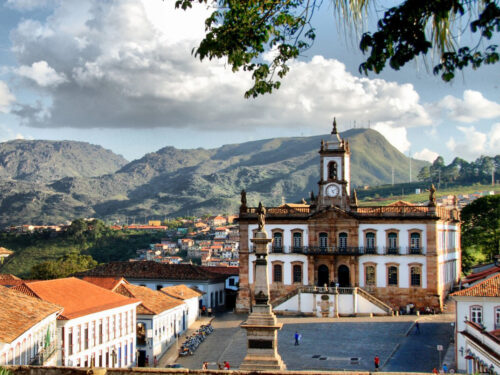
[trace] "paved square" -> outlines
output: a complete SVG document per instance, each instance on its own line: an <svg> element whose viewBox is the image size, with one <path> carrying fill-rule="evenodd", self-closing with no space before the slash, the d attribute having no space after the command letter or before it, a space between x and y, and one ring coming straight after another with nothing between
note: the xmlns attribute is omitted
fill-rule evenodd
<svg viewBox="0 0 500 375"><path fill-rule="evenodd" d="M377 354L384 371L429 372L438 365L438 355L435 345L440 344L444 346L444 353L448 347L453 330L448 322L428 322L421 320L421 333L417 335L414 331L406 335L413 323L410 316L405 320L388 317L384 319L367 319L350 318L337 320L333 319L305 318L283 318L279 320L285 324L278 334L278 350L289 370L374 370L373 359ZM238 368L246 353L246 333L239 326L246 316L228 313L218 316L212 323L216 330L200 346L193 356L179 358L178 363L187 368L200 369L203 361L214 363L211 367L226 360L231 364L231 368ZM299 346L294 346L294 335L296 331L303 335Z"/></svg>

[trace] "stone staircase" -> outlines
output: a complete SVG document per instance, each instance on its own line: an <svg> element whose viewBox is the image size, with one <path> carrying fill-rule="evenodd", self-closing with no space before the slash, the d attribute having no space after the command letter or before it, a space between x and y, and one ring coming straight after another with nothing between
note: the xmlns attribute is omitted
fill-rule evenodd
<svg viewBox="0 0 500 375"><path fill-rule="evenodd" d="M361 288L357 288L357 293L369 301L383 310L387 312L388 315L392 315L393 311L391 307Z"/></svg>
<svg viewBox="0 0 500 375"><path fill-rule="evenodd" d="M339 309L335 308L336 314L351 315L393 315L393 309L388 305L365 290L358 287L328 287L306 286L301 286L286 294L271 301L274 312L281 314L285 313L306 314L314 313L318 308L320 295L324 295L328 303L339 300L340 305ZM313 303L302 302L297 304L301 297L299 293L304 296L301 301L310 301L313 297ZM364 301L362 307L358 307L359 303L354 301ZM303 299L308 295L317 296ZM345 299L348 296L352 296L352 298ZM326 295L330 295L327 299Z"/></svg>

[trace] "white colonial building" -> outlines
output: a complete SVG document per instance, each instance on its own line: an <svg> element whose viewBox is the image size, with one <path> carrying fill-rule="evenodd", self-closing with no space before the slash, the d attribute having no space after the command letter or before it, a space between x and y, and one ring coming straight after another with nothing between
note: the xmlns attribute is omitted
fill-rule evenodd
<svg viewBox="0 0 500 375"><path fill-rule="evenodd" d="M145 286L153 290L160 290L167 286L173 286L183 284L197 289L204 293L200 303L213 310L225 308L225 276L217 273L208 271L204 267L188 264L168 264L152 261L136 261L134 262L112 262L101 265L91 270L76 274L80 277L90 276L93 277L124 277L129 283L141 286Z"/></svg>
<svg viewBox="0 0 500 375"><path fill-rule="evenodd" d="M0 286L0 365L50 365L55 366L57 360L56 349L57 345L56 324L56 318L63 311L62 307L27 295L23 293Z"/></svg>
<svg viewBox="0 0 500 375"><path fill-rule="evenodd" d="M482 373L491 374L500 374L500 272L488 277L472 286L452 294L452 298L456 301L456 354L458 370L470 374Z"/></svg>
<svg viewBox="0 0 500 375"><path fill-rule="evenodd" d="M75 278L66 278L45 281L27 282L14 288L27 294L63 307L63 311L57 321L59 348L57 365L83 367L131 367L135 365L136 357L136 331L135 327L136 317L136 307L141 301L120 295L85 281Z"/></svg>
<svg viewBox="0 0 500 375"><path fill-rule="evenodd" d="M435 189L431 187L428 204L419 206L403 201L399 201L387 206L359 206L355 191L350 190L350 150L348 142L339 137L335 121L330 139L321 143L320 152L320 172L319 191L316 197L312 194L310 201L299 204L286 204L276 207L266 207L265 229L272 240L268 262L271 302L280 301L309 286L352 288L360 288L395 309L413 306L419 310L428 307L438 311L442 309L444 300L458 278L461 270L460 221L458 208L447 209L436 204ZM243 191L239 217L240 233L240 283L236 308L240 311L249 311L254 282L255 256L251 241L257 229L257 207L247 207L246 192Z"/></svg>
<svg viewBox="0 0 500 375"><path fill-rule="evenodd" d="M170 297L174 298L179 301L180 301L186 305L185 308L187 319L187 327L191 326L200 316L200 300L202 299L203 293L197 291L182 284L162 288L161 291Z"/></svg>

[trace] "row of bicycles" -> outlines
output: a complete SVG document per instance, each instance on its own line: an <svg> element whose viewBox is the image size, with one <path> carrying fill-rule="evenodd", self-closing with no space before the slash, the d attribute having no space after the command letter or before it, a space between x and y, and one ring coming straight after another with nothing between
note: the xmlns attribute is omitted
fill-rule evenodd
<svg viewBox="0 0 500 375"><path fill-rule="evenodd" d="M199 346L206 338L209 335L213 332L213 328L211 324L206 324L208 325L203 325L195 332L190 336L187 336L186 339L182 344L179 350L179 355L182 356L192 355L196 350Z"/></svg>

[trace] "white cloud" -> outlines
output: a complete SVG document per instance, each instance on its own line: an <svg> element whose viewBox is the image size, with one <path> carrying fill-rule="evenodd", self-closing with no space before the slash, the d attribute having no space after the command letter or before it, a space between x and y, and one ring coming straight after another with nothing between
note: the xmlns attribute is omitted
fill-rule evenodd
<svg viewBox="0 0 500 375"><path fill-rule="evenodd" d="M11 140L28 139L32 139L34 138L30 136L26 136L20 133L17 133L10 128L3 124L0 124L0 142L5 142Z"/></svg>
<svg viewBox="0 0 500 375"><path fill-rule="evenodd" d="M495 155L500 153L500 122L493 125L488 133L484 133L477 130L473 126L467 127L458 126L457 129L463 134L461 141L456 141L454 137L452 137L446 142L446 146L456 155L467 159L472 160L482 155Z"/></svg>
<svg viewBox="0 0 500 375"><path fill-rule="evenodd" d="M15 99L14 95L10 92L9 87L2 81L0 81L0 113L4 113L8 112L12 103L13 103Z"/></svg>
<svg viewBox="0 0 500 375"><path fill-rule="evenodd" d="M415 153L413 156L413 157L417 159L424 160L428 161L432 163L439 155L437 152L432 151L427 148L425 148L420 151Z"/></svg>
<svg viewBox="0 0 500 375"><path fill-rule="evenodd" d="M57 4L44 22L28 19L23 20L11 34L12 48L20 64L19 73L36 81L48 99L40 107L24 105L16 112L26 125L45 127L184 127L216 129L246 127L288 127L309 125L316 131L324 131L333 116L337 115L340 125L350 122L390 124L391 128L399 128L392 137L400 149L405 150L410 146L402 127L429 125L432 120L412 85L354 76L346 71L345 65L336 60L315 56L310 62L292 62L289 75L275 94L252 100L243 100L243 93L251 84L250 73L232 73L223 60L198 62L190 53L204 35L204 19L210 12L206 5L198 5L186 12L174 9L174 1L98 0L68 0ZM397 140L397 136L404 136L404 141Z"/></svg>
<svg viewBox="0 0 500 375"><path fill-rule="evenodd" d="M437 104L437 108L444 111L447 116L453 120L461 122L469 123L477 121L481 119L488 119L500 117L500 104L486 99L480 92L471 90L465 90L463 94L463 100L452 96L446 96Z"/></svg>
<svg viewBox="0 0 500 375"><path fill-rule="evenodd" d="M372 127L379 132L395 147L401 152L404 153L410 149L410 143L407 138L407 132L406 128L402 127L395 127L388 123L377 123Z"/></svg>
<svg viewBox="0 0 500 375"><path fill-rule="evenodd" d="M52 68L48 65L46 61L38 61L29 66L24 65L16 69L17 74L35 81L38 85L43 87L56 86L66 81L64 74L59 74Z"/></svg>

